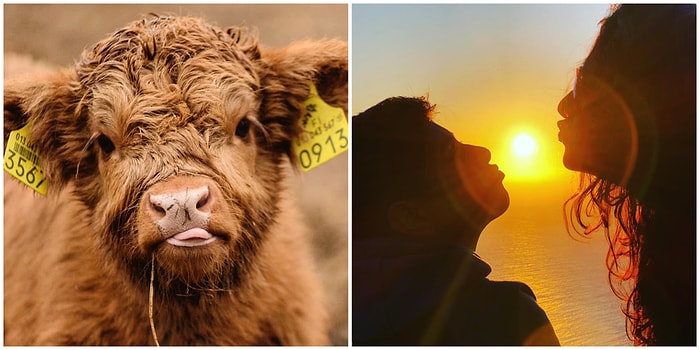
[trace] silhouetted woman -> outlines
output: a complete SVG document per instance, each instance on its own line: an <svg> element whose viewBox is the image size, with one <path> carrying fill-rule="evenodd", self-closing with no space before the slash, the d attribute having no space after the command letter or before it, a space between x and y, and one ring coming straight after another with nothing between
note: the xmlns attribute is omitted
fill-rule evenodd
<svg viewBox="0 0 700 350"><path fill-rule="evenodd" d="M612 14L602 21L600 32L587 58L577 71L574 89L560 102L559 113L566 119L559 121L559 137L565 146L563 162L567 168L582 172L579 189L567 202L571 229L586 236L600 227L605 229L610 245L607 262L611 285L616 294L626 301L625 313L628 320L628 336L638 345L695 345L696 341L696 8L694 4L682 5L624 5L612 8Z"/></svg>

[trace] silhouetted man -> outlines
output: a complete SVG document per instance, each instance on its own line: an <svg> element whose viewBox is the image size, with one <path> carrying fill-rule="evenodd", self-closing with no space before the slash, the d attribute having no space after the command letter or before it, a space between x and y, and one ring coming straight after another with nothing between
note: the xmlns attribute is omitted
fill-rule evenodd
<svg viewBox="0 0 700 350"><path fill-rule="evenodd" d="M517 282L494 282L486 278L492 269L474 253L479 236L487 224L505 212L509 204L509 196L502 183L504 175L496 165L489 164L491 154L486 148L459 143L449 131L431 121L433 107L425 99L397 97L388 99L352 118L353 224L353 345L559 345L558 340L545 313L536 302L534 294L527 285Z"/></svg>

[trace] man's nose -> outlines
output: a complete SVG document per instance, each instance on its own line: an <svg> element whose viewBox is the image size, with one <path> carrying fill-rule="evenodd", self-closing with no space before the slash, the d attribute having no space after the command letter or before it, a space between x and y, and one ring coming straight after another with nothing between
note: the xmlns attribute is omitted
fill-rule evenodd
<svg viewBox="0 0 700 350"><path fill-rule="evenodd" d="M559 114L565 118L568 118L571 114L571 112L574 100L573 96L573 92L574 91L570 92L563 98L562 99L558 105L557 109Z"/></svg>

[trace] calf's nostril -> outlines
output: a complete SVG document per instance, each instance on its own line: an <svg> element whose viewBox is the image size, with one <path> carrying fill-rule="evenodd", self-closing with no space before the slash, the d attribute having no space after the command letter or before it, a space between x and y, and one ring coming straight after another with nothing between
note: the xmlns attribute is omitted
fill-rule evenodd
<svg viewBox="0 0 700 350"><path fill-rule="evenodd" d="M151 211L158 219L163 217L166 216L167 208L165 208L161 200L157 199L152 194L149 199L149 202Z"/></svg>
<svg viewBox="0 0 700 350"><path fill-rule="evenodd" d="M210 189L206 188L205 189L201 194L201 198L197 201L196 205L196 209L199 210L206 211L206 208L205 208L208 204L210 200L210 195L209 190Z"/></svg>
<svg viewBox="0 0 700 350"><path fill-rule="evenodd" d="M206 196L202 198L197 202L196 207L198 209L200 209L205 206L208 201L208 196Z"/></svg>

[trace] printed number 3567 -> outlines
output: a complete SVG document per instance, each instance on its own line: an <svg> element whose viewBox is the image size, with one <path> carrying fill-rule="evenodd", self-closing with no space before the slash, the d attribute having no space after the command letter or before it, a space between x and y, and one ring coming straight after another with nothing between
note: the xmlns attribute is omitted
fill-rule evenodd
<svg viewBox="0 0 700 350"><path fill-rule="evenodd" d="M10 149L8 149L9 155L6 160L5 167L9 170L14 171L17 176L22 177L26 180L28 184L32 185L38 188L44 181L43 175L43 171L39 169L22 156ZM39 177L42 179L35 185L37 177ZM28 171L26 165L28 162L31 167ZM15 158L17 159L15 162Z"/></svg>

